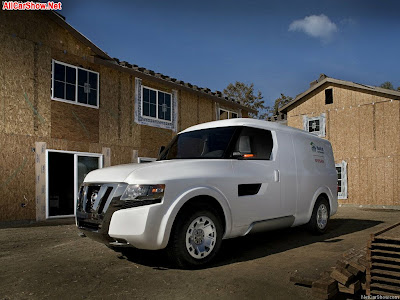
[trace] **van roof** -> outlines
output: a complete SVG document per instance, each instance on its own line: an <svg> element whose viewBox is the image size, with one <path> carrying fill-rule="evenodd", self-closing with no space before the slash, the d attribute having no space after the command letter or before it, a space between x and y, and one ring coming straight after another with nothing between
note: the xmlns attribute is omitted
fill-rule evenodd
<svg viewBox="0 0 400 300"><path fill-rule="evenodd" d="M284 125L279 124L275 122L271 122L263 120L259 120L250 118L233 118L235 119L222 120L209 122L196 125L190 127L182 131L181 133L205 129L218 127L239 126L246 126L253 127L270 130L290 132L295 133L308 135L317 138L319 138L315 135L302 130Z"/></svg>

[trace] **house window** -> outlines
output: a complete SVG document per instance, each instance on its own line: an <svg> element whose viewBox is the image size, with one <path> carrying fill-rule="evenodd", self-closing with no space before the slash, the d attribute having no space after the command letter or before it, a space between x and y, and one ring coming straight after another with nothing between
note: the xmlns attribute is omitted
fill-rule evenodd
<svg viewBox="0 0 400 300"><path fill-rule="evenodd" d="M347 199L347 163L344 161L340 162L342 163L335 164L338 177L337 184L338 199Z"/></svg>
<svg viewBox="0 0 400 300"><path fill-rule="evenodd" d="M142 85L142 79L135 77L135 92L134 115L134 119L137 124L172 130L176 132L178 128L178 90L172 90L172 93L167 93L150 88Z"/></svg>
<svg viewBox="0 0 400 300"><path fill-rule="evenodd" d="M312 119L308 121L308 132L315 132L319 133L320 131L320 122L319 118L315 118L317 119Z"/></svg>
<svg viewBox="0 0 400 300"><path fill-rule="evenodd" d="M52 99L60 101L98 108L99 106L99 73L78 67L54 60L52 62Z"/></svg>
<svg viewBox="0 0 400 300"><path fill-rule="evenodd" d="M158 90L143 86L142 87L142 117L148 117L161 120L170 121L172 120L171 110L172 104L172 95Z"/></svg>
<svg viewBox="0 0 400 300"><path fill-rule="evenodd" d="M238 118L238 113L236 112L230 111L225 109L219 108L219 120L230 119L234 118Z"/></svg>
<svg viewBox="0 0 400 300"><path fill-rule="evenodd" d="M303 129L308 132L312 133L321 137L325 137L325 113L324 113L317 117L313 117L303 116Z"/></svg>
<svg viewBox="0 0 400 300"><path fill-rule="evenodd" d="M332 104L333 102L333 90L331 89L326 89L325 92L325 104Z"/></svg>

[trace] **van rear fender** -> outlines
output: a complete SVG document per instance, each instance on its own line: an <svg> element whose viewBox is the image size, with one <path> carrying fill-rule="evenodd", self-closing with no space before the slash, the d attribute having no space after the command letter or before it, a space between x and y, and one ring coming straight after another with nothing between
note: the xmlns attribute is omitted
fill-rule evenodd
<svg viewBox="0 0 400 300"><path fill-rule="evenodd" d="M311 217L313 212L314 207L317 201L319 196L323 196L327 199L329 203L329 207L330 215L331 216L336 213L337 207L337 206L334 201L335 199L331 191L328 187L320 187L314 194L312 200L309 210L307 214L307 220L310 220Z"/></svg>
<svg viewBox="0 0 400 300"><path fill-rule="evenodd" d="M231 231L232 227L232 222L231 209L228 201L222 193L222 192L215 188L211 187L196 187L181 194L170 206L168 210L163 217L161 221L160 228L157 238L157 243L161 245L161 249L167 246L172 227L177 215L185 203L196 197L207 196L213 198L218 202L222 209L225 217L224 237L228 237Z"/></svg>

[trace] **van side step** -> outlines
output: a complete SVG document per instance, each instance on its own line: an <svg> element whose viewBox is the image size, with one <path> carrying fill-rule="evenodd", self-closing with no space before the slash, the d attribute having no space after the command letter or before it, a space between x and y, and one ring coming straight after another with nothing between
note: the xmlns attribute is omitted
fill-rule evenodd
<svg viewBox="0 0 400 300"><path fill-rule="evenodd" d="M252 223L247 231L244 235L246 235L250 233L255 233L274 230L282 228L287 228L292 226L295 220L295 218L292 214L291 216L287 216L273 219L258 221Z"/></svg>

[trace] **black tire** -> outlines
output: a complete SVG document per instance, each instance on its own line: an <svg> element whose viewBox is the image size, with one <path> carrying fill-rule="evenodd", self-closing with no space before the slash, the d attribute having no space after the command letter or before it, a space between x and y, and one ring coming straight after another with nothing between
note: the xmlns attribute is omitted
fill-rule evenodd
<svg viewBox="0 0 400 300"><path fill-rule="evenodd" d="M322 234L326 232L328 227L330 216L330 211L329 202L323 197L319 197L316 202L313 211L311 218L307 226L310 232L314 234L318 235ZM321 217L326 213L327 214L326 219L326 223L324 225L322 220L326 218L325 217Z"/></svg>
<svg viewBox="0 0 400 300"><path fill-rule="evenodd" d="M216 255L220 248L222 240L223 230L218 214L211 209L202 208L197 210L193 207L191 207L184 210L179 213L172 229L167 249L167 253L170 260L176 266L181 268L190 269L197 268L209 263ZM205 224L202 239L200 230L194 228L195 224ZM206 240L211 242L209 247L204 246ZM187 244L197 245L197 249L194 247L190 248ZM199 247L204 248L204 252L198 252ZM212 231L212 233L208 233L208 237L206 236L205 231ZM187 238L191 233L191 237ZM189 229L193 230L190 233ZM200 244L195 244L196 242ZM193 257L197 255L198 257Z"/></svg>

